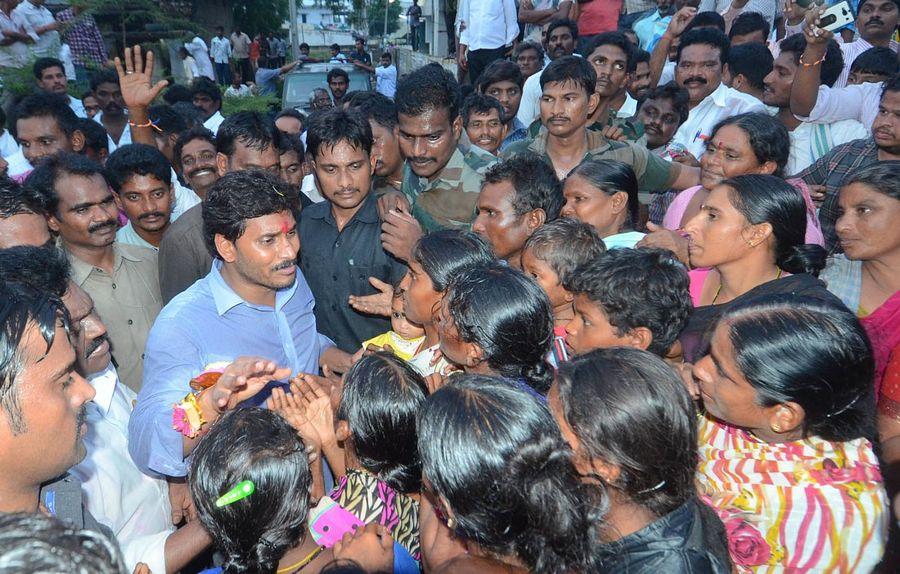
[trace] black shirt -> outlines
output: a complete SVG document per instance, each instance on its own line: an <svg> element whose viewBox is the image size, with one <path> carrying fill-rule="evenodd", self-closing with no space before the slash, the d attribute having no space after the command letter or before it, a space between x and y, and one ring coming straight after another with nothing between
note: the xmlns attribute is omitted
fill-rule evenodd
<svg viewBox="0 0 900 574"><path fill-rule="evenodd" d="M348 302L349 295L369 295L377 292L368 279L373 276L396 287L406 272L406 266L383 249L381 241L381 225L374 194L370 193L352 219L339 232L332 211L330 202L326 201L314 204L302 211L300 220L301 268L315 298L314 312L319 331L333 340L338 348L350 353L357 351L366 340L391 329L389 318L361 314L352 309Z"/></svg>
<svg viewBox="0 0 900 574"><path fill-rule="evenodd" d="M368 53L364 51L362 52L352 51L349 56L351 60L359 61L367 65L371 65L372 62L371 57Z"/></svg>

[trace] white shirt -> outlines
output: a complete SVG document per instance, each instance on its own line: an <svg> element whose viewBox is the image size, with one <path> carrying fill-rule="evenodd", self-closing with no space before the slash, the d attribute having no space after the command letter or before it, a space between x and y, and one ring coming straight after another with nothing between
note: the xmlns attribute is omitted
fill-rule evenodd
<svg viewBox="0 0 900 574"><path fill-rule="evenodd" d="M514 0L461 0L458 5L456 28L459 34L459 43L467 46L469 50L494 49L511 45L518 35L517 8Z"/></svg>
<svg viewBox="0 0 900 574"><path fill-rule="evenodd" d="M126 123L125 127L121 135L118 144L113 140L112 136L108 134L108 152L111 154L119 147L132 143L130 127L131 126ZM103 111L96 113L93 119L95 121L105 128L102 122Z"/></svg>
<svg viewBox="0 0 900 574"><path fill-rule="evenodd" d="M868 138L869 130L856 120L843 120L826 124L805 122L789 133L790 139L790 153L788 162L784 170L785 174L792 175L798 173L826 154L831 148L854 140Z"/></svg>
<svg viewBox="0 0 900 574"><path fill-rule="evenodd" d="M33 167L24 155L23 151L20 147L14 154L4 158L8 161L7 175L11 178L15 178L33 170Z"/></svg>
<svg viewBox="0 0 900 574"><path fill-rule="evenodd" d="M770 26L773 26L776 12L780 12L779 7L779 3L775 0L751 0L737 13L757 12L764 16L767 20ZM724 15L731 8L732 0L701 0L697 12L714 11Z"/></svg>
<svg viewBox="0 0 900 574"><path fill-rule="evenodd" d="M667 61L664 66L659 79L658 86L662 86L674 81L675 77L675 72L676 62Z"/></svg>
<svg viewBox="0 0 900 574"><path fill-rule="evenodd" d="M119 382L115 368L111 365L104 371L88 378L96 393L95 399L86 405L87 417L87 431L84 438L87 454L84 460L69 471L81 481L85 506L96 519L114 532L123 551L127 567L130 572L138 562L145 562L153 572L165 572L165 541L175 529L171 522L171 509L166 480L148 476L140 471L131 459L128 449L128 424L137 394Z"/></svg>
<svg viewBox="0 0 900 574"><path fill-rule="evenodd" d="M708 96L689 112L689 117L679 128L675 134L672 141L683 145L685 149L699 159L705 151L706 141L711 135L713 127L720 121L728 117L748 112L766 112L765 106L758 99L720 83L716 90Z"/></svg>
<svg viewBox="0 0 900 574"><path fill-rule="evenodd" d="M53 15L45 6L36 6L28 0L24 0L13 10L11 15L14 21L22 24L26 32L36 42L30 48L31 53L38 57L58 57L60 42L59 31L51 30L38 35L35 30L39 27L56 22Z"/></svg>
<svg viewBox="0 0 900 574"><path fill-rule="evenodd" d="M830 123L842 120L854 119L870 130L878 111L882 94L883 82L845 86L841 88L830 88L826 86L819 86L816 104L808 117L794 115L800 120L815 123Z"/></svg>
<svg viewBox="0 0 900 574"><path fill-rule="evenodd" d="M185 212L192 207L199 204L201 200L193 190L188 187L183 186L179 181L174 169L170 167L171 179L174 191L175 206L171 215L171 221L173 222Z"/></svg>
<svg viewBox="0 0 900 574"><path fill-rule="evenodd" d="M229 39L225 37L219 38L218 36L214 36L211 41L210 47L210 52L214 62L218 64L227 64L232 53L232 47Z"/></svg>
<svg viewBox="0 0 900 574"><path fill-rule="evenodd" d="M232 97L248 97L252 95L249 87L245 84L241 84L240 88L235 89L232 85L228 87L225 92L225 97L229 98Z"/></svg>
<svg viewBox="0 0 900 574"><path fill-rule="evenodd" d="M70 109L80 118L87 118L87 114L82 101L70 95L66 97L68 97Z"/></svg>
<svg viewBox="0 0 900 574"><path fill-rule="evenodd" d="M376 82L376 91L388 97L393 99L396 93L397 77L397 68L392 63L389 67L378 66L375 68Z"/></svg>
<svg viewBox="0 0 900 574"><path fill-rule="evenodd" d="M17 68L23 66L28 58L28 47L23 41L15 41L14 43L4 46L0 46L0 68ZM4 37L3 32L7 31L24 33L22 26L9 15L0 10L0 40Z"/></svg>
<svg viewBox="0 0 900 574"><path fill-rule="evenodd" d="M634 248L636 244L644 238L646 234L636 231L630 231L616 234L603 238L603 241L607 249Z"/></svg>
<svg viewBox="0 0 900 574"><path fill-rule="evenodd" d="M75 82L77 79L70 46L66 43L61 43L59 51L59 60L63 62L64 72L68 81Z"/></svg>
<svg viewBox="0 0 900 574"><path fill-rule="evenodd" d="M204 120L203 126L211 131L215 135L217 132L219 127L224 120L224 117L221 113L219 109L216 112L205 121Z"/></svg>
<svg viewBox="0 0 900 574"><path fill-rule="evenodd" d="M855 41L847 43L842 43L840 46L843 56L844 67L838 79L832 87L836 88L846 87L851 67L856 58L865 51L875 46L859 36ZM897 54L900 44L892 39L890 42L890 49ZM841 38L840 34L836 34L835 38Z"/></svg>
<svg viewBox="0 0 900 574"><path fill-rule="evenodd" d="M158 253L159 248L153 245L140 236L136 231L131 221L128 221L125 226L121 227L116 234L116 242L123 244L133 245L150 249Z"/></svg>
<svg viewBox="0 0 900 574"><path fill-rule="evenodd" d="M185 43L184 46L193 58L195 59L201 75L215 81L215 75L213 69L212 63L209 56L209 51L206 44L202 38L195 36L189 43Z"/></svg>
<svg viewBox="0 0 900 574"><path fill-rule="evenodd" d="M303 177L301 184L301 190L313 203L319 203L325 200L319 191L316 183L315 174L309 174Z"/></svg>
<svg viewBox="0 0 900 574"><path fill-rule="evenodd" d="M15 139L11 135L7 129L3 129L0 133L0 156L9 161L10 157L19 152L19 146Z"/></svg>
<svg viewBox="0 0 900 574"><path fill-rule="evenodd" d="M182 62L184 73L188 81L191 81L196 78L200 77L200 71L195 58L189 55L182 60Z"/></svg>
<svg viewBox="0 0 900 574"><path fill-rule="evenodd" d="M633 98L626 92L626 98L623 104L616 113L616 117L621 118L630 118L636 115L637 112L638 102Z"/></svg>

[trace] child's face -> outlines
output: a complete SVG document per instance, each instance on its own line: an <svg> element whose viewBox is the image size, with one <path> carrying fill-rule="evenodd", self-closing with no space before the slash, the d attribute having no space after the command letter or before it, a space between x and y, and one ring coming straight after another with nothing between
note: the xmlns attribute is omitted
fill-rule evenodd
<svg viewBox="0 0 900 574"><path fill-rule="evenodd" d="M522 255L522 266L524 272L534 278L547 295L554 310L567 305L571 304L572 298L571 294L563 288L560 282L558 274L554 271L552 267L542 260L537 258L530 249L526 249Z"/></svg>
<svg viewBox="0 0 900 574"><path fill-rule="evenodd" d="M404 310L403 298L401 294L393 298L392 303L391 323L393 332L394 331L404 339L411 340L420 337L424 335L424 330L421 326L411 323L406 317Z"/></svg>
<svg viewBox="0 0 900 574"><path fill-rule="evenodd" d="M630 338L625 335L619 336L616 328L611 325L603 309L584 294L575 294L573 307L574 317L565 327L567 335L566 344L574 355L580 355L595 349L617 346L633 346Z"/></svg>

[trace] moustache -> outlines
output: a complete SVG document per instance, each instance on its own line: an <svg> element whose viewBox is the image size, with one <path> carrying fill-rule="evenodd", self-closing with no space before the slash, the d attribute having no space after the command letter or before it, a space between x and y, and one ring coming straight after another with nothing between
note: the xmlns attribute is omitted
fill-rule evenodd
<svg viewBox="0 0 900 574"><path fill-rule="evenodd" d="M290 268L296 265L295 261L291 260L287 260L272 267L272 271L278 271Z"/></svg>
<svg viewBox="0 0 900 574"><path fill-rule="evenodd" d="M708 83L706 79L701 77L692 77L685 81L684 84L692 83L696 82L704 85Z"/></svg>
<svg viewBox="0 0 900 574"><path fill-rule="evenodd" d="M108 338L106 334L103 334L94 339L87 345L85 349L84 356L86 358L90 357Z"/></svg>
<svg viewBox="0 0 900 574"><path fill-rule="evenodd" d="M88 232L92 234L105 229L110 228L116 229L118 223L114 220L108 220L108 221L92 225L88 227Z"/></svg>
<svg viewBox="0 0 900 574"><path fill-rule="evenodd" d="M193 170L186 175L191 178L203 171L208 171L213 172L216 170L215 166L202 166L204 167L199 167Z"/></svg>
<svg viewBox="0 0 900 574"><path fill-rule="evenodd" d="M165 214L161 212L151 212L153 213L148 213L140 215L138 218L140 220L147 219L155 217L164 218Z"/></svg>
<svg viewBox="0 0 900 574"><path fill-rule="evenodd" d="M76 418L76 436L79 441L83 437L83 433L82 428L86 428L84 424L86 420L86 405L82 405Z"/></svg>
<svg viewBox="0 0 900 574"><path fill-rule="evenodd" d="M410 158L411 162L421 164L426 163L433 162L437 161L435 159L428 157L412 157L414 158Z"/></svg>
<svg viewBox="0 0 900 574"><path fill-rule="evenodd" d="M882 20L876 17L873 17L868 21L866 25L869 26L874 24L878 24L883 26L884 24Z"/></svg>

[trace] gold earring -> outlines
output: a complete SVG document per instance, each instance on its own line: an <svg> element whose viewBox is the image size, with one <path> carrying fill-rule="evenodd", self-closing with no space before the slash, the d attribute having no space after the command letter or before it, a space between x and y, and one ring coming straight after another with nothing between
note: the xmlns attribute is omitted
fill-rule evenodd
<svg viewBox="0 0 900 574"><path fill-rule="evenodd" d="M781 427L777 424L773 424L771 427L771 430L776 433L781 433L782 431Z"/></svg>
<svg viewBox="0 0 900 574"><path fill-rule="evenodd" d="M456 522L454 518L450 517L447 521L447 527L451 530L455 530L456 526Z"/></svg>

